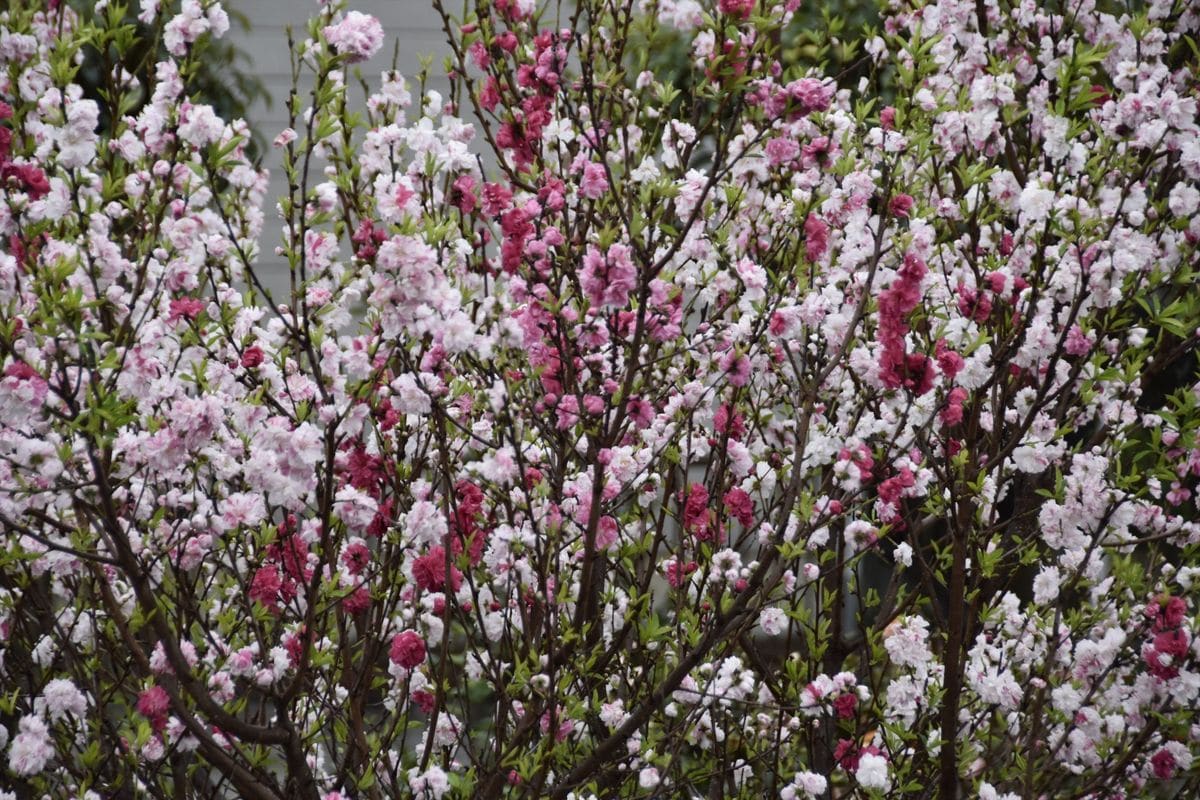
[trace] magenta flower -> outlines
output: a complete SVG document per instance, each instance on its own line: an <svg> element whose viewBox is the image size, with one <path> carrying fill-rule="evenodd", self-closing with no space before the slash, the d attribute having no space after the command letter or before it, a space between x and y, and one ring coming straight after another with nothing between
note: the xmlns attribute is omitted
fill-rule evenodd
<svg viewBox="0 0 1200 800"><path fill-rule="evenodd" d="M423 639L414 631L409 630L396 635L392 640L389 652L390 661L407 669L411 669L422 663L426 657L426 645Z"/></svg>

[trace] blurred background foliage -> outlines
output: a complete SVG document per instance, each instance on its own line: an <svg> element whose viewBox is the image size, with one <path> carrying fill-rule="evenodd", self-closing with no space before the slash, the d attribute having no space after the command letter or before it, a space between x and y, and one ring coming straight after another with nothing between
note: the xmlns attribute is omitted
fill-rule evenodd
<svg viewBox="0 0 1200 800"><path fill-rule="evenodd" d="M879 31L886 0L839 0L833 4L805 0L795 12L790 24L776 31L780 60L785 76L794 77L812 72L835 77L840 87L852 87L872 70L862 45ZM628 50L638 71L648 68L660 80L681 90L686 95L697 75L691 68L689 49L692 35L661 26L651 34L635 27L632 45ZM882 84L885 94L889 91L890 83L884 75Z"/></svg>

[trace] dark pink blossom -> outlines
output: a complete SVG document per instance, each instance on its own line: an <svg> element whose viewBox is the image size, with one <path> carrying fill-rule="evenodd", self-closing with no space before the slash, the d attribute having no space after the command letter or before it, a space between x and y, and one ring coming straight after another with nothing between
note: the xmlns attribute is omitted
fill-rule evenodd
<svg viewBox="0 0 1200 800"><path fill-rule="evenodd" d="M485 183L482 194L484 212L491 217L497 217L511 206L512 200L512 190L502 183Z"/></svg>
<svg viewBox="0 0 1200 800"><path fill-rule="evenodd" d="M256 601L272 612L278 611L278 603L283 581L278 569L274 564L267 564L257 569L251 580L248 595L251 600Z"/></svg>
<svg viewBox="0 0 1200 800"><path fill-rule="evenodd" d="M744 19L748 18L753 10L755 4L755 0L719 0L718 7L721 13L733 17L740 19Z"/></svg>
<svg viewBox="0 0 1200 800"><path fill-rule="evenodd" d="M423 591L442 591L446 586L446 552L441 546L433 546L426 555L416 558L413 562L412 569L413 579ZM449 571L449 582L451 591L457 592L462 582L462 573L452 564Z"/></svg>
<svg viewBox="0 0 1200 800"><path fill-rule="evenodd" d="M419 634L414 631L408 630L394 636L390 646L389 657L392 662L407 669L411 669L421 664L426 659L426 644Z"/></svg>
<svg viewBox="0 0 1200 800"><path fill-rule="evenodd" d="M692 484L687 491L683 512L684 529L699 539L706 540L711 537L711 514L708 507L709 499L709 494L704 484Z"/></svg>
<svg viewBox="0 0 1200 800"><path fill-rule="evenodd" d="M958 297L957 306L959 311L963 316L971 319L980 324L984 323L991 316L992 308L992 300L987 294L968 287L964 284L960 283L958 287Z"/></svg>
<svg viewBox="0 0 1200 800"><path fill-rule="evenodd" d="M858 699L857 695L850 693L842 693L835 698L833 705L836 716L840 719L846 720L854 718L857 709Z"/></svg>
<svg viewBox="0 0 1200 800"><path fill-rule="evenodd" d="M736 487L729 490L723 497L723 503L726 511L744 527L750 527L753 523L754 516L753 511L753 501L749 494L742 489Z"/></svg>
<svg viewBox="0 0 1200 800"><path fill-rule="evenodd" d="M350 574L356 576L362 573L370 562L371 558L370 551L366 544L359 540L348 545L344 548L340 559Z"/></svg>
<svg viewBox="0 0 1200 800"><path fill-rule="evenodd" d="M0 167L0 178L7 179L16 178L31 200L39 200L50 192L50 184L44 172L38 167L27 164L16 164L8 163Z"/></svg>
<svg viewBox="0 0 1200 800"><path fill-rule="evenodd" d="M499 88L495 78L489 75L485 80L479 96L481 106L488 111L494 111L499 103L500 97Z"/></svg>
<svg viewBox="0 0 1200 800"><path fill-rule="evenodd" d="M732 439L739 442L745 434L746 429L743 415L730 407L728 403L721 403L714 415L714 429L719 433L726 434Z"/></svg>
<svg viewBox="0 0 1200 800"><path fill-rule="evenodd" d="M1167 747L1159 750L1151 757L1150 761L1153 772L1156 778L1166 781L1174 777L1177 767L1177 761L1173 753Z"/></svg>
<svg viewBox="0 0 1200 800"><path fill-rule="evenodd" d="M941 413L940 417L944 425L948 427L956 425L962 421L964 414L963 404L968 395L967 391L962 387L955 387L948 393L946 404Z"/></svg>
<svg viewBox="0 0 1200 800"><path fill-rule="evenodd" d="M898 473L879 484L878 491L879 498L888 505L896 506L904 490L911 487L915 484L915 475L906 467L901 469Z"/></svg>
<svg viewBox="0 0 1200 800"><path fill-rule="evenodd" d="M664 571L667 582L673 588L681 588L689 575L698 570L698 565L693 560L685 563L676 560L672 560L664 564Z"/></svg>
<svg viewBox="0 0 1200 800"><path fill-rule="evenodd" d="M907 218L914 205L914 200L910 195L904 194L899 194L892 197L889 206L889 210L892 215L896 217Z"/></svg>
<svg viewBox="0 0 1200 800"><path fill-rule="evenodd" d="M371 595L369 590L365 586L359 585L347 596L342 599L341 604L343 609L350 615L355 616L364 613L371 608Z"/></svg>
<svg viewBox="0 0 1200 800"><path fill-rule="evenodd" d="M155 731L162 731L166 726L168 713L170 709L170 698L165 689L158 685L154 685L142 691L139 695L136 706L137 712L150 721Z"/></svg>
<svg viewBox="0 0 1200 800"><path fill-rule="evenodd" d="M801 147L801 164L806 170L815 167L825 167L831 164L839 149L837 143L825 136L815 138Z"/></svg>
<svg viewBox="0 0 1200 800"><path fill-rule="evenodd" d="M240 361L241 366L248 369L252 369L260 365L264 361L265 357L263 350L257 346L252 346L245 349L242 354Z"/></svg>
<svg viewBox="0 0 1200 800"><path fill-rule="evenodd" d="M820 217L810 213L804 223L806 257L811 262L816 262L828 251L830 228Z"/></svg>
<svg viewBox="0 0 1200 800"><path fill-rule="evenodd" d="M465 215L473 212L478 202L475 190L475 179L469 175L462 175L456 179L452 185L451 202Z"/></svg>
<svg viewBox="0 0 1200 800"><path fill-rule="evenodd" d="M953 380L962 369L965 363L962 356L947 346L944 339L939 339L935 346L935 355L938 367L947 380Z"/></svg>
<svg viewBox="0 0 1200 800"><path fill-rule="evenodd" d="M174 323L181 319L193 320L206 308L206 302L202 300L194 298L178 298L170 301L169 306L168 322Z"/></svg>
<svg viewBox="0 0 1200 800"><path fill-rule="evenodd" d="M639 429L645 429L653 422L654 416L654 408L647 400L637 397L633 397L626 403L626 412Z"/></svg>

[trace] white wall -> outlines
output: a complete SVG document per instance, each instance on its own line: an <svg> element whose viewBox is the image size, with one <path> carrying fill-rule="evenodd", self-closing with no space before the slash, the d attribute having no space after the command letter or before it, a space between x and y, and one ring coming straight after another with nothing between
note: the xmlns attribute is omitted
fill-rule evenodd
<svg viewBox="0 0 1200 800"><path fill-rule="evenodd" d="M290 66L286 29L291 26L297 41L305 39L307 19L320 8L315 0L228 0L227 7L245 14L250 20L251 31L243 31L235 24L226 37L253 60L253 67L271 95L271 102L255 104L247 113L249 123L260 132L267 145L263 163L271 172L271 186L267 204L267 219L259 264L277 299L283 299L288 285L286 261L274 255L282 225L275 212L275 199L285 191L279 152L268 145L287 124L285 104L291 88ZM349 9L374 15L382 22L387 38L378 55L370 61L358 65L370 85L377 86L379 73L390 67L393 53L398 43L398 67L409 80L415 94L415 76L420 69L421 57L433 56L430 87L444 91L446 84L442 68L448 48L444 41L440 19L429 0L351 0ZM351 82L351 97L361 100L355 84ZM446 5L452 11L458 6L451 0Z"/></svg>

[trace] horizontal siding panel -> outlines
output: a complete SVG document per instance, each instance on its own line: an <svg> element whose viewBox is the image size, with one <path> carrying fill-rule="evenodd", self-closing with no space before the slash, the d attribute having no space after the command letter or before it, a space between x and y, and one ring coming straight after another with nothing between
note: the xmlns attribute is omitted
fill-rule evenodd
<svg viewBox="0 0 1200 800"><path fill-rule="evenodd" d="M272 138L288 124L288 117L286 104L291 88L290 79L266 84L271 100L270 105L260 101L248 110L248 121L260 130L263 135ZM438 91L445 97L449 91L449 82L444 79L429 82L426 88ZM361 92L354 86L351 96L352 103L361 105L363 98ZM377 86L377 80L368 84ZM411 88L415 94L415 84ZM414 107L417 100L414 95Z"/></svg>
<svg viewBox="0 0 1200 800"><path fill-rule="evenodd" d="M379 18L385 27L403 25L407 27L440 27L440 19L429 0L355 0L350 5L350 9L370 14ZM291 24L298 29L302 28L310 17L319 12L319 5L315 2L299 2L295 0L233 0L228 7L244 15L252 25Z"/></svg>
<svg viewBox="0 0 1200 800"><path fill-rule="evenodd" d="M431 70L440 71L445 57L451 50L438 32L430 32L427 36L406 32L389 33L384 45L375 57L354 66L366 76L376 75L391 68L393 47L397 47L397 68L409 78L421 68L421 58L432 57ZM251 34L229 35L228 40L243 50L252 66L253 72L261 76L274 75L290 76L291 65L286 36L281 29L273 31L256 31Z"/></svg>

